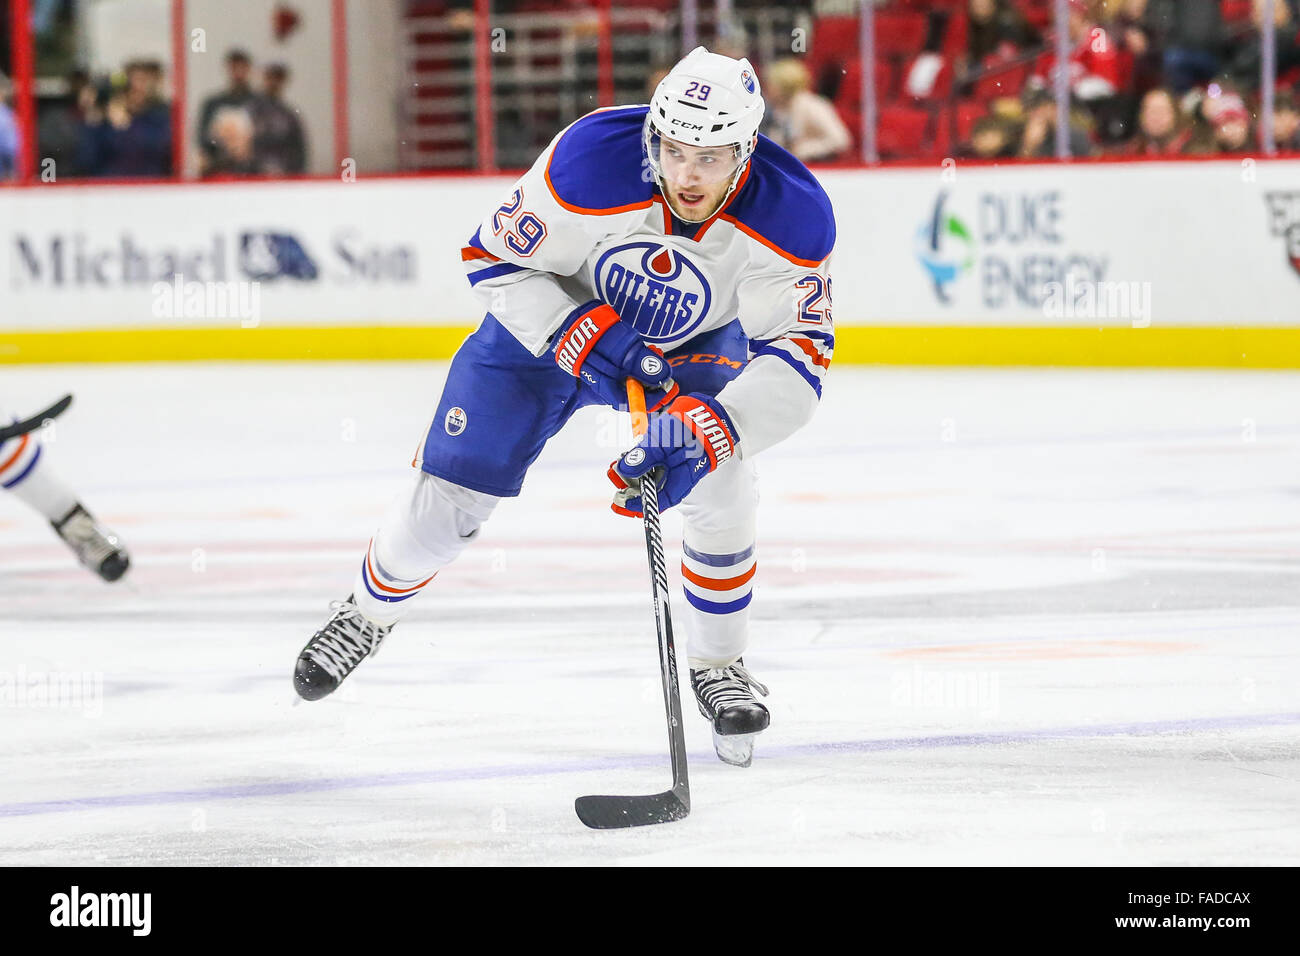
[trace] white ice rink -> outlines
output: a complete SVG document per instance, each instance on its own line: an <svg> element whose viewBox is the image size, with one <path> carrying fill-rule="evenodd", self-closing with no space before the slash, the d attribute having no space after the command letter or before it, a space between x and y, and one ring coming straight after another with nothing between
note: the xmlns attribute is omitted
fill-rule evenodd
<svg viewBox="0 0 1300 956"><path fill-rule="evenodd" d="M619 832L587 831L573 815L572 798L588 792L650 792L668 787L666 742L640 526L608 512L612 425L593 412L576 418L536 464L520 498L505 503L461 562L443 572L416 611L333 699L294 706L293 660L334 599L347 594L365 545L435 407L445 363L6 367L4 403L27 412L71 389L78 398L45 451L133 551L128 581L108 587L76 567L48 527L10 498L0 500L0 673L10 692L0 711L0 864L784 864L1300 864L1300 375L1283 373L832 369L822 410L810 428L759 458L763 496L750 668L772 688L773 723L748 771L719 764L686 692L694 812L684 823ZM36 676L88 675L51 708L16 691Z"/></svg>

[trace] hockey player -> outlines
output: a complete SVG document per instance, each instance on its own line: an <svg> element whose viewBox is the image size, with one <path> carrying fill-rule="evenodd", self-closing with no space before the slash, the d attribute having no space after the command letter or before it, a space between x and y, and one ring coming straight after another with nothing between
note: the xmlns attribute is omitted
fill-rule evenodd
<svg viewBox="0 0 1300 956"><path fill-rule="evenodd" d="M617 512L640 515L639 481L655 474L661 508L679 507L683 515L684 619L691 681L699 707L718 735L748 738L767 727L770 714L753 692L768 693L743 666L755 566L756 455L803 427L817 406L833 346L828 265L835 234L832 207L816 179L797 159L757 133L765 106L751 64L699 49L692 51L660 82L649 105L597 110L564 129L469 239L461 258L489 313L455 355L434 420L416 457L421 473L393 505L370 543L349 599L341 602L299 655L294 682L300 696L314 701L330 693L382 642L422 589L472 541L501 498L519 494L527 468L578 407L595 403L625 408L628 377L644 384L651 413L648 433L610 468Z"/></svg>
<svg viewBox="0 0 1300 956"><path fill-rule="evenodd" d="M31 430L0 439L0 486L45 517L62 540L69 546L80 563L107 582L118 581L129 569L129 556L116 535L96 522L71 489L65 485L45 459L37 425ZM16 422L18 418L0 413L0 423Z"/></svg>

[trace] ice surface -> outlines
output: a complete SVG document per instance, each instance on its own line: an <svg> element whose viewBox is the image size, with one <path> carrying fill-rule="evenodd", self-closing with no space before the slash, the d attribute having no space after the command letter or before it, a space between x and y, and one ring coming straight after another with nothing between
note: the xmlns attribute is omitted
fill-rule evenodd
<svg viewBox="0 0 1300 956"><path fill-rule="evenodd" d="M708 727L686 699L694 813L682 823L623 832L586 831L571 809L578 794L661 791L670 783L644 552L638 525L609 513L605 468L619 444L610 416L585 412L543 454L519 499L505 502L463 560L443 573L414 613L333 699L294 706L293 659L334 598L346 596L366 542L432 414L445 364L30 366L3 371L5 404L32 410L69 389L78 396L46 452L134 552L129 582L108 587L75 566L48 528L13 499L0 500L0 679L9 681L0 742L0 864L765 863L1300 864L1300 376L1284 373L833 369L820 415L802 434L763 455L759 576L748 665L772 690L773 723L748 770L725 766L713 756ZM86 697L49 708L16 697L16 680L52 673L86 674Z"/></svg>

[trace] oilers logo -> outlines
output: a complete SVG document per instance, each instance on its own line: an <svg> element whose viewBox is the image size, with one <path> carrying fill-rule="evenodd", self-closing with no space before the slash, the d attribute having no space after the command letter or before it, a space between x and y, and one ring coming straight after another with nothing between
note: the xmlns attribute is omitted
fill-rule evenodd
<svg viewBox="0 0 1300 956"><path fill-rule="evenodd" d="M444 423L445 431L450 435L454 437L462 433L467 425L467 415L461 407L457 406L450 409L446 414Z"/></svg>
<svg viewBox="0 0 1300 956"><path fill-rule="evenodd" d="M741 75L741 81L745 90L751 94L755 92L755 82L751 73L747 70L742 70Z"/></svg>
<svg viewBox="0 0 1300 956"><path fill-rule="evenodd" d="M702 270L678 249L652 240L620 244L605 252L596 263L593 276L597 294L650 343L661 343L682 339L704 322L711 304L711 288Z"/></svg>

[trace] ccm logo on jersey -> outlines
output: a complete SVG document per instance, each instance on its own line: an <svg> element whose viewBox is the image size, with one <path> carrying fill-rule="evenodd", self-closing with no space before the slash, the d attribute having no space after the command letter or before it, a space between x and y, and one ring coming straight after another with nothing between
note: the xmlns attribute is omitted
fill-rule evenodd
<svg viewBox="0 0 1300 956"><path fill-rule="evenodd" d="M637 241L618 245L601 254L594 268L595 293L607 303L649 343L655 344L679 341L704 322L712 302L711 287L702 270L681 250L659 242Z"/></svg>
<svg viewBox="0 0 1300 956"><path fill-rule="evenodd" d="M721 425L707 406L701 405L684 412L685 416L695 427L696 433L707 441L712 449L715 467L732 457L733 449L731 438L726 428Z"/></svg>

